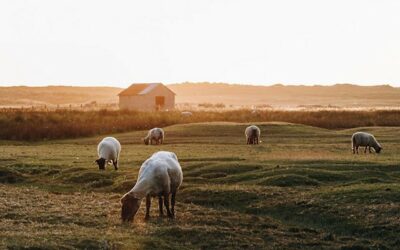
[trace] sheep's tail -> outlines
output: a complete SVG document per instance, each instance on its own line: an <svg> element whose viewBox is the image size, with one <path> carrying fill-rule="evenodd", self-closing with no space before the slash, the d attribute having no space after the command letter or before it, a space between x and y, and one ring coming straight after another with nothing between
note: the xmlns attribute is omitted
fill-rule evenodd
<svg viewBox="0 0 400 250"><path fill-rule="evenodd" d="M356 141L354 134L352 137L352 148L354 151L355 147Z"/></svg>

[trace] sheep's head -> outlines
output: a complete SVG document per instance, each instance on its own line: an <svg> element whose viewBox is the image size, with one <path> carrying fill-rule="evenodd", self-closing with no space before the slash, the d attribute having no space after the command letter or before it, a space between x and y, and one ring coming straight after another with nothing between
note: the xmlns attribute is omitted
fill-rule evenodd
<svg viewBox="0 0 400 250"><path fill-rule="evenodd" d="M105 169L106 161L104 158L100 158L95 161L98 165L100 170L104 170Z"/></svg>
<svg viewBox="0 0 400 250"><path fill-rule="evenodd" d="M121 218L123 222L131 222L136 214L139 208L141 203L141 199L137 198L131 193L126 193L121 199L121 203L122 207L121 212Z"/></svg>
<svg viewBox="0 0 400 250"><path fill-rule="evenodd" d="M382 148L383 147L378 147L375 149L376 153L380 154L379 153L381 152Z"/></svg>
<svg viewBox="0 0 400 250"><path fill-rule="evenodd" d="M147 145L149 144L149 138L144 138L143 140L146 146Z"/></svg>

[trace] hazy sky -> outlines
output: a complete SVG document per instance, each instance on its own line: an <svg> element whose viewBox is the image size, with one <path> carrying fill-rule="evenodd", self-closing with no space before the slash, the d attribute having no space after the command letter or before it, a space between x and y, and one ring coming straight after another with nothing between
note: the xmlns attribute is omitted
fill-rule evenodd
<svg viewBox="0 0 400 250"><path fill-rule="evenodd" d="M75 0L0 0L0 85L97 85L126 86L133 82L158 82L171 83L187 81L203 81L260 84L326 84L343 83L400 85L400 1L370 0L273 0L196 0L125 1Z"/></svg>

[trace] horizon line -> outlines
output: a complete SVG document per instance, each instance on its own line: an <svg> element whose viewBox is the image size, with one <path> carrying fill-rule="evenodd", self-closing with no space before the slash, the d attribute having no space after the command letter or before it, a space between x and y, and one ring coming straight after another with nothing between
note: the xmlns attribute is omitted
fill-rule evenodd
<svg viewBox="0 0 400 250"><path fill-rule="evenodd" d="M300 84L292 83L274 83L270 84L254 83L245 83L217 82L199 81L193 82L187 81L182 82L172 83L171 82L167 83L159 82L166 85L172 85L195 84L219 84L234 85L254 87L270 87L274 86L299 87L330 87L340 85L349 85L363 87L370 87L389 86L393 88L398 88L400 87L392 84L386 83L373 83L369 84L349 83L340 83L318 84L310 84L298 83ZM118 84L117 86L113 86L113 84L107 84L109 85L103 84L96 85L84 84L80 85L76 84L41 84L35 85L35 83L29 84L13 84L2 86L4 83L0 84L0 87L61 87L88 87L99 88L103 87L118 88L128 88L131 84L140 83L150 83L155 81L143 82L142 80L137 82L133 82L126 84Z"/></svg>

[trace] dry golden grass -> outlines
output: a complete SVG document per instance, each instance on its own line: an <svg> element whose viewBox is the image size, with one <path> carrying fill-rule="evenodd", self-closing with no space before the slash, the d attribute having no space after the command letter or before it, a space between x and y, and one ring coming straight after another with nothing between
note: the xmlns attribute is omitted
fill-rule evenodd
<svg viewBox="0 0 400 250"><path fill-rule="evenodd" d="M183 117L179 111L167 112L143 112L123 110L119 111L105 110L84 112L80 111L61 110L48 112L38 111L21 111L15 110L10 112L0 112L0 139L11 140L23 140L36 141L41 140L75 138L93 136L103 134L118 133L127 131L149 129L155 127L163 127L175 124L181 124L205 122L286 122L302 124L331 129L338 129L369 126L400 126L400 110L356 111L290 111L268 110L253 112L249 110L236 110L220 112L214 111L204 111L194 112L192 117Z"/></svg>

